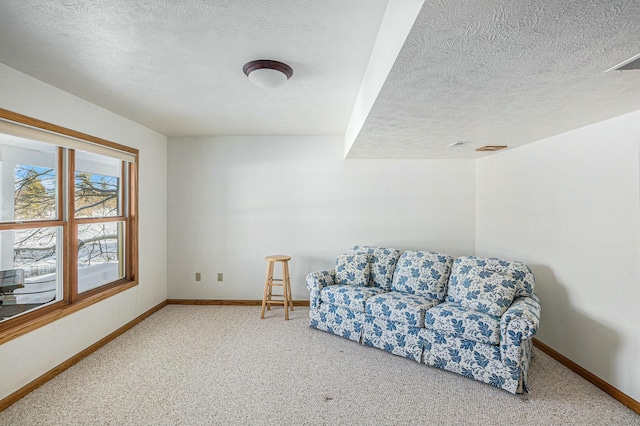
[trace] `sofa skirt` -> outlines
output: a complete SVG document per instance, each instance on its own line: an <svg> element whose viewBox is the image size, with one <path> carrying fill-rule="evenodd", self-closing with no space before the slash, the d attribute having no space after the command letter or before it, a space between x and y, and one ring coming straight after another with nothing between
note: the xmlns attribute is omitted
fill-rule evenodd
<svg viewBox="0 0 640 426"><path fill-rule="evenodd" d="M313 328L324 331L425 364L450 371L503 389L513 393L521 393L525 391L529 366L533 351L532 339L525 340L516 348L510 348L507 352L515 358L503 358L499 346L463 339L454 335L441 333L431 329L413 327L381 318L367 315L363 312L354 312L344 307L323 303L317 308L310 308L309 324Z"/></svg>
<svg viewBox="0 0 640 426"><path fill-rule="evenodd" d="M411 326L377 317L366 315L363 330L362 344L384 350L393 354L411 359L418 362L422 361L422 346L419 335L421 328Z"/></svg>
<svg viewBox="0 0 640 426"><path fill-rule="evenodd" d="M442 334L432 329L420 329L420 336L424 350L422 360L424 364L447 370L503 389L513 393L522 393L525 389L525 381L531 354L532 345L530 340L522 342L522 351L523 363L501 359L501 352L499 346L467 340L451 335Z"/></svg>

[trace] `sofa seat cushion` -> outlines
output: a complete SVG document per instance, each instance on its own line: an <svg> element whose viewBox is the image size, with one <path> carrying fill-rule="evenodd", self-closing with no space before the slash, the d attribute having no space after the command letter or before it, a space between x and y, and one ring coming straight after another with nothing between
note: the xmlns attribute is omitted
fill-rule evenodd
<svg viewBox="0 0 640 426"><path fill-rule="evenodd" d="M507 309L513 301L516 289L516 282L511 275L507 275L494 271L475 267L470 270L468 274L461 276L453 275L449 283L449 287L447 297L447 301L456 303L466 308L474 310L481 313L486 313L495 316L501 316Z"/></svg>
<svg viewBox="0 0 640 426"><path fill-rule="evenodd" d="M415 295L392 291L372 297L366 301L366 314L375 317L381 318L415 327L424 327L425 312L440 302L425 296Z"/></svg>
<svg viewBox="0 0 640 426"><path fill-rule="evenodd" d="M343 285L348 285L365 286L369 285L370 279L370 255L363 253L354 253L352 252L339 255L336 260L336 265L335 269L336 273L336 284Z"/></svg>
<svg viewBox="0 0 640 426"><path fill-rule="evenodd" d="M371 287L347 285L333 285L322 288L320 296L322 302L350 309L356 312L365 312L365 301L373 296L375 296L384 292L385 291L377 287Z"/></svg>
<svg viewBox="0 0 640 426"><path fill-rule="evenodd" d="M401 253L400 251L392 248L388 248L371 246L355 246L346 253L366 254L370 256L370 284L388 291L390 290L396 265Z"/></svg>
<svg viewBox="0 0 640 426"><path fill-rule="evenodd" d="M446 334L455 335L464 339L492 345L499 345L500 341L500 318L468 309L451 302L444 302L428 310L425 314L425 323L424 327L435 330L442 334Z"/></svg>
<svg viewBox="0 0 640 426"><path fill-rule="evenodd" d="M416 251L410 250L403 253L398 261L392 284L391 291L403 292L426 297L440 301L444 301L447 290L447 285L453 260L450 256L438 253L425 251Z"/></svg>

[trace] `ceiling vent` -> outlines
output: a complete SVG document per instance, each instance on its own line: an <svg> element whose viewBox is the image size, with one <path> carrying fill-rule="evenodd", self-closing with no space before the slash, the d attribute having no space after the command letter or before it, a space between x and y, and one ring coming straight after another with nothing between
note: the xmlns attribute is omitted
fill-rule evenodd
<svg viewBox="0 0 640 426"><path fill-rule="evenodd" d="M605 71L606 72L615 70L619 71L638 70L640 69L640 53L615 66Z"/></svg>
<svg viewBox="0 0 640 426"><path fill-rule="evenodd" d="M492 145L488 145L476 149L476 151L498 151L507 148L507 146L500 146Z"/></svg>

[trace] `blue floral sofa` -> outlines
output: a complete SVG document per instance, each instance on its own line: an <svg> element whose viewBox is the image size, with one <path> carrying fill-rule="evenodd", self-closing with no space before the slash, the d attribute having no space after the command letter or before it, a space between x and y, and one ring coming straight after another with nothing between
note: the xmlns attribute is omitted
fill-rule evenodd
<svg viewBox="0 0 640 426"><path fill-rule="evenodd" d="M310 327L322 330L429 365L451 371L515 393L526 391L527 376L532 353L532 338L538 329L540 316L540 302L534 291L534 277L530 269L521 262L470 256L454 259L448 255L426 251L400 251L388 248L365 246L357 246L337 257L335 269L310 273L305 280L310 293Z"/></svg>

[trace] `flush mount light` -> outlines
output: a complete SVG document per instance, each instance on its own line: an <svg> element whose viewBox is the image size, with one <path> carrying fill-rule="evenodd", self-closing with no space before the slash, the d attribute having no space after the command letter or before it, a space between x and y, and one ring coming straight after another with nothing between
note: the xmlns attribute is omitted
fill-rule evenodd
<svg viewBox="0 0 640 426"><path fill-rule="evenodd" d="M291 67L284 63L272 60L255 60L245 64L243 67L244 72L252 83L261 88L270 89L276 88L282 86L293 75L293 71Z"/></svg>

